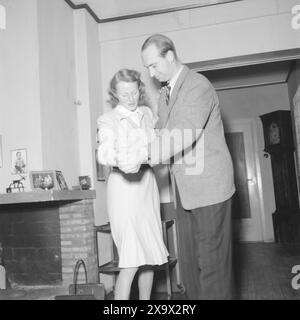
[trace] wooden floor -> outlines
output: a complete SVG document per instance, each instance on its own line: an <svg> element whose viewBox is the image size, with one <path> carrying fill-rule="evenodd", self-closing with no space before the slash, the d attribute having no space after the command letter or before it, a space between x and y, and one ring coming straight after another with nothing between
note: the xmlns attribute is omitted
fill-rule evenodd
<svg viewBox="0 0 300 320"><path fill-rule="evenodd" d="M300 299L300 290L293 289L291 284L292 278L296 275L291 273L293 265L300 265L300 245L283 245L271 243L239 243L234 246L234 263L235 285L235 300L296 300ZM167 296L165 293L154 293L152 299L155 300L165 300ZM172 295L172 300L186 300L185 296L177 292ZM111 294L106 298L113 299ZM300 286L300 278L298 282Z"/></svg>
<svg viewBox="0 0 300 320"><path fill-rule="evenodd" d="M296 276L291 272L293 265L300 265L300 245L284 245L269 243L243 243L234 246L234 272L236 280L236 300L291 300L300 299L300 290L293 289L291 283L293 277ZM49 300L54 299L54 295L63 294L57 290L51 289L33 289L27 290L23 288L20 290L16 289L4 290L0 290L0 300ZM166 294L164 293L153 293L153 300L166 300ZM173 300L184 300L185 296L177 292L173 296ZM114 299L111 294L107 296L108 300Z"/></svg>
<svg viewBox="0 0 300 320"><path fill-rule="evenodd" d="M234 255L234 261L236 280L236 299L243 300L271 300L275 299L284 300L291 300L300 299L300 290L293 289L291 284L292 278L296 275L291 272L293 265L300 265L300 245L283 245L271 243L243 243L235 246Z"/></svg>

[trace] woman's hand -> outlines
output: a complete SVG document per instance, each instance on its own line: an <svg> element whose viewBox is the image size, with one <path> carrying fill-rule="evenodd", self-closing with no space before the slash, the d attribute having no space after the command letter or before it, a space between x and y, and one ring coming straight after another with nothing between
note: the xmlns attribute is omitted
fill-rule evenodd
<svg viewBox="0 0 300 320"><path fill-rule="evenodd" d="M136 158L135 153L127 153L126 156L123 154L118 154L117 157L117 164L120 170L124 172L125 173L134 173L138 172L141 164L140 163L136 161Z"/></svg>

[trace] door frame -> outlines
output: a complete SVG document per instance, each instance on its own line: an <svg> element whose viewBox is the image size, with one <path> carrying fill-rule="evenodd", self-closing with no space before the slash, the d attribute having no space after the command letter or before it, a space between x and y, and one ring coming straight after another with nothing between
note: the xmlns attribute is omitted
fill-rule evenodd
<svg viewBox="0 0 300 320"><path fill-rule="evenodd" d="M260 64L269 63L279 62L291 60L296 60L300 59L300 49L298 48L283 50L253 54L223 58L205 61L200 62L186 63L188 67L196 72L200 72L213 70L217 70L229 68L240 67Z"/></svg>

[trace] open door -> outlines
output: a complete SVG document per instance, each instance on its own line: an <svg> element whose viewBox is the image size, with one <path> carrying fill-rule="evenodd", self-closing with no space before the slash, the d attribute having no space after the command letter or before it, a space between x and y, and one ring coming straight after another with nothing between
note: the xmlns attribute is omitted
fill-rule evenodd
<svg viewBox="0 0 300 320"><path fill-rule="evenodd" d="M255 140L253 127L255 126L254 120L244 119L246 120L239 120L227 123L227 131L225 135L228 147L232 157L234 168L236 191L233 200L234 239L240 241L263 241L262 216L262 208L260 202L258 183L261 178L259 171L259 165L255 155Z"/></svg>

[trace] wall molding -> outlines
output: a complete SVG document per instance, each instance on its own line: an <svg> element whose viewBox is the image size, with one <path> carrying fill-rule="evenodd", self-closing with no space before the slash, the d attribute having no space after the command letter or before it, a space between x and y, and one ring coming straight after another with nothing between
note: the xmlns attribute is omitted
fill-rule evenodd
<svg viewBox="0 0 300 320"><path fill-rule="evenodd" d="M229 68L246 66L271 62L275 62L300 59L300 51L299 47L294 49L280 50L279 51L269 52L232 57L218 59L203 61L204 62L186 63L189 67L197 72L201 72L206 71Z"/></svg>
<svg viewBox="0 0 300 320"><path fill-rule="evenodd" d="M117 16L109 18L99 18L97 14L91 9L89 5L85 3L81 4L75 4L70 0L64 0L71 8L75 10L82 9L86 9L93 18L97 23L104 23L117 21L131 19L139 18L149 16L174 12L199 8L223 4L227 4L227 3L243 1L244 0L215 0L218 2L212 3L208 3L188 5L180 6L164 9L155 10L132 14Z"/></svg>
<svg viewBox="0 0 300 320"><path fill-rule="evenodd" d="M202 62L190 63L185 64L190 68L199 73L216 70L239 67L243 67L248 66L261 64L279 62L285 61L300 60L300 48L295 49L279 50L280 51L269 52L254 54L245 55L241 56L210 60ZM221 87L216 90L219 91L237 89L259 86L262 86L278 84L287 83L295 63L292 63L285 79L281 81L273 81L263 82L237 86L237 85L225 87Z"/></svg>

